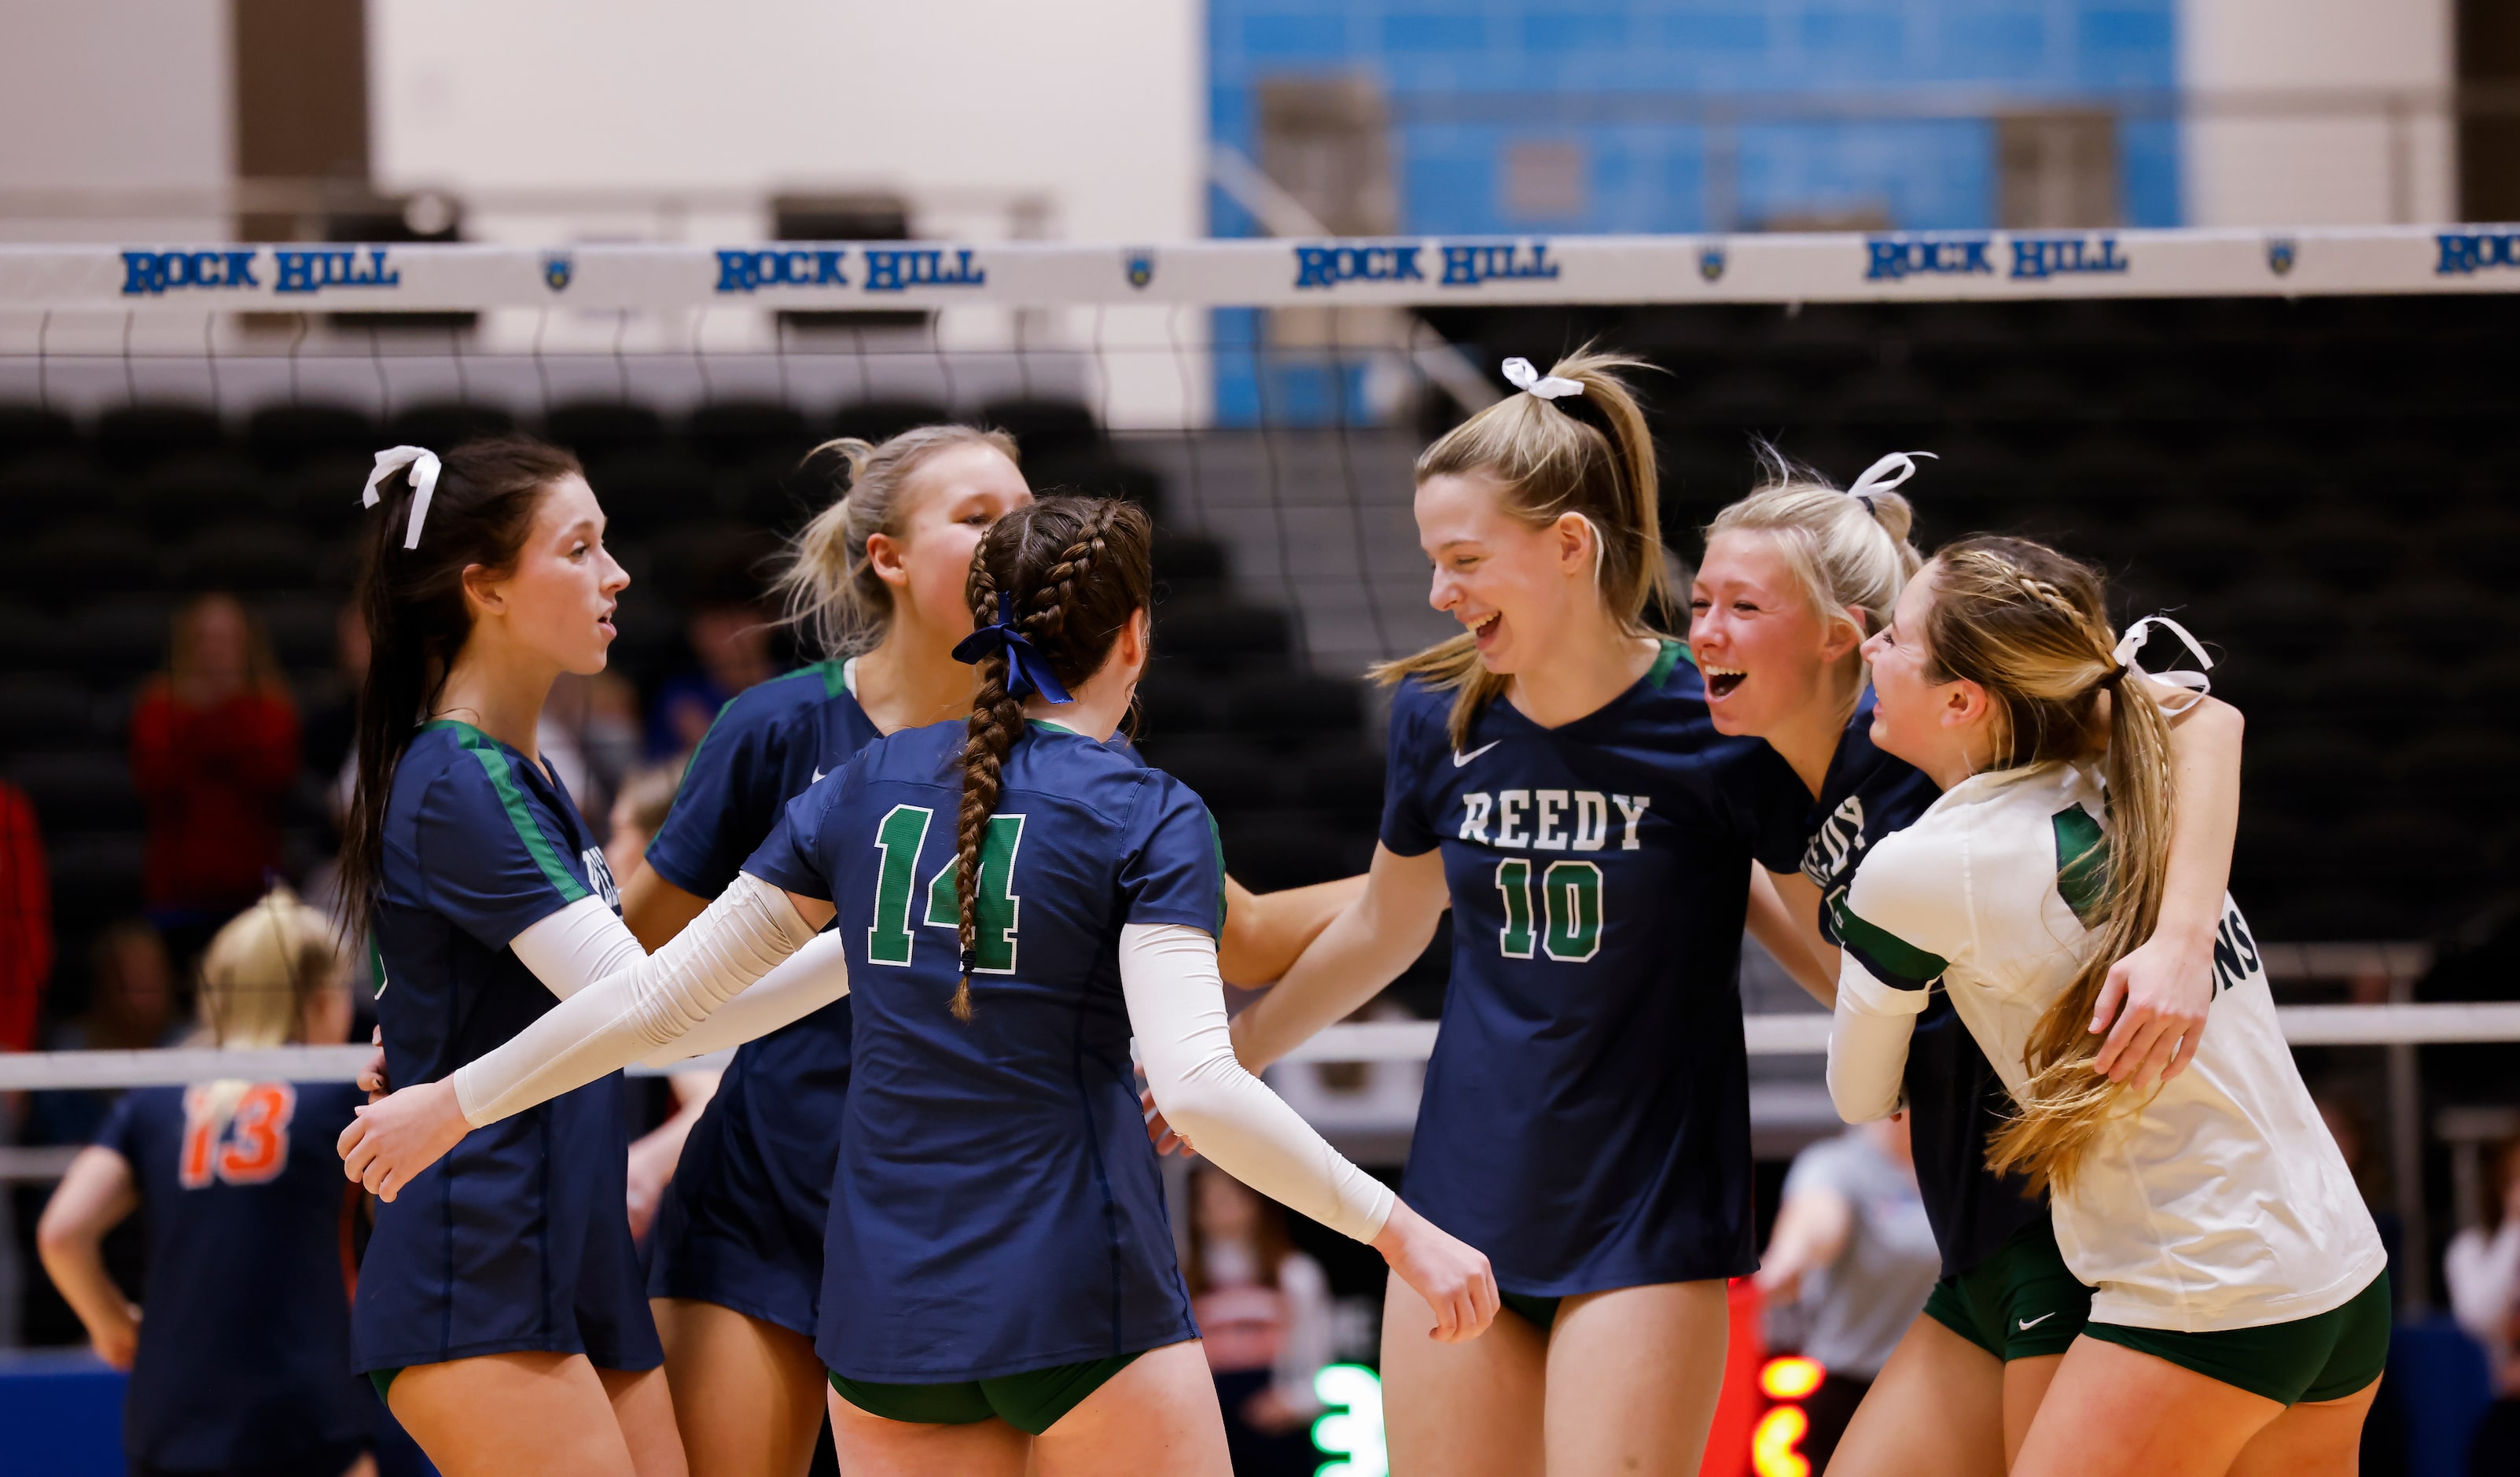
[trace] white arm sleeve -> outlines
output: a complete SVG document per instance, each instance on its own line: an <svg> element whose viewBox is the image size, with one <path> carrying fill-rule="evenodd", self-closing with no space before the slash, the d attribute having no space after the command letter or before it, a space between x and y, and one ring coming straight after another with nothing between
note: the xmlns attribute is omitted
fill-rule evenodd
<svg viewBox="0 0 2520 1477"><path fill-rule="evenodd" d="M1393 1192L1335 1152L1313 1128L1238 1063L1232 1044L1213 937L1188 925L1127 925L1121 931L1119 965L1128 1012L1154 1102L1173 1128L1222 1170L1260 1192L1359 1242L1369 1242L1380 1232L1394 1202Z"/></svg>
<svg viewBox="0 0 2520 1477"><path fill-rule="evenodd" d="M592 987L580 990L496 1049L457 1070L453 1077L458 1103L472 1127L484 1126L603 1077L681 1037L811 940L814 934L780 889L742 873L722 896L661 949Z"/></svg>
<svg viewBox="0 0 2520 1477"><path fill-rule="evenodd" d="M838 933L825 931L686 1033L641 1060L648 1067L660 1069L691 1058L724 1050L767 1035L848 994L844 950Z"/></svg>
<svg viewBox="0 0 2520 1477"><path fill-rule="evenodd" d="M1890 1009L1881 1008L1880 996L1887 993L1866 974L1860 962L1844 954L1827 1052L1826 1081L1834 1106L1844 1121L1855 1124L1887 1117L1901 1107L1905 1067L1916 1014L1895 1008L1908 1002L1900 997L1889 1000Z"/></svg>
<svg viewBox="0 0 2520 1477"><path fill-rule="evenodd" d="M567 1000L584 988L631 966L646 957L646 951L618 914L599 898L588 896L540 920L511 941L510 946L519 959L559 999Z"/></svg>

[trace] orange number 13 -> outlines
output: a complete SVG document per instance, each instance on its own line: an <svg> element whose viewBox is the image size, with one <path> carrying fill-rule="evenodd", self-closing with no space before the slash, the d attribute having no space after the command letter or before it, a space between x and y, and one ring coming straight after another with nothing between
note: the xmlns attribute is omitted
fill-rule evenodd
<svg viewBox="0 0 2520 1477"><path fill-rule="evenodd" d="M211 1112L210 1088L197 1086L186 1095L186 1125L179 1167L179 1181L184 1188L201 1188L217 1181L240 1185L268 1182L287 1168L288 1131L295 1107L293 1086L287 1083L254 1084L244 1092L223 1125Z"/></svg>

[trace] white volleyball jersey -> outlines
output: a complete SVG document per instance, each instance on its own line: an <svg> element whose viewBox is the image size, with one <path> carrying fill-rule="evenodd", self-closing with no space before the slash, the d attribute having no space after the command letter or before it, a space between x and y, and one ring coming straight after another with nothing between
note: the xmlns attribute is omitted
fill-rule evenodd
<svg viewBox="0 0 2520 1477"><path fill-rule="evenodd" d="M2184 1073L2109 1122L2052 1206L2058 1244L2069 1269L2094 1288L2093 1321L2179 1331L2216 1331L2301 1319L2343 1306L2384 1270L2385 1255L2371 1217L2306 1088L2280 1031L2259 951L2237 908L2227 899L2215 953L2216 993L2200 1046ZM2062 763L1976 775L1946 793L1911 827L1877 840L1854 879L1838 919L1846 949L1840 991L1844 1008L1880 1016L1920 1012L1936 979L2010 1090L2023 1086L2027 1043L2048 1006L2068 988L2092 941L2078 910L2097 903L2105 859L2106 812L2096 773Z"/></svg>

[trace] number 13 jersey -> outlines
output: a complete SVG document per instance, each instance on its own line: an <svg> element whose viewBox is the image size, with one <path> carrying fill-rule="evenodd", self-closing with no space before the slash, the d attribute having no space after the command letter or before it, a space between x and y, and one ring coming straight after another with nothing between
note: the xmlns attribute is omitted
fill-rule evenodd
<svg viewBox="0 0 2520 1477"><path fill-rule="evenodd" d="M1416 1209L1488 1254L1505 1290L1539 1297L1745 1274L1755 1268L1747 1076L1737 971L1766 751L1759 741L1719 736L1708 719L1700 679L1680 642L1667 642L1649 672L1608 705L1569 724L1544 729L1500 698L1480 712L1462 750L1446 734L1453 694L1409 678L1394 695L1381 844L1402 857L1441 849L1453 909L1452 976L1401 1193Z"/></svg>

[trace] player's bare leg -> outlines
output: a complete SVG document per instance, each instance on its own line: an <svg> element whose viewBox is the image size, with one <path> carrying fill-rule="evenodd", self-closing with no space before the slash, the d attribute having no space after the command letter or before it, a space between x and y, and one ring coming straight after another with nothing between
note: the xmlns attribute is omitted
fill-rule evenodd
<svg viewBox="0 0 2520 1477"><path fill-rule="evenodd" d="M1829 1462L1830 1477L2002 1477L2007 1464L2007 1364L1931 1316L1919 1315L1912 1323L1850 1420Z"/></svg>
<svg viewBox="0 0 2520 1477"><path fill-rule="evenodd" d="M1549 1339L1546 1393L1546 1471L1553 1477L1609 1472L1692 1477L1699 1471L1722 1388L1730 1327L1727 1285L1719 1279L1634 1287L1565 1298Z"/></svg>
<svg viewBox="0 0 2520 1477"><path fill-rule="evenodd" d="M796 1332L701 1300L655 1299L651 1302L664 1350L675 1417L694 1472L742 1474L746 1477L800 1477L808 1470L825 1414L826 1371L809 1339Z"/></svg>
<svg viewBox="0 0 2520 1477"><path fill-rule="evenodd" d="M1484 1334L1461 1343L1439 1344L1426 1335L1436 1322L1432 1308L1396 1274L1388 1277L1381 1347L1386 1437L1393 1477L1530 1477L1543 1469L1543 1429L1550 1350L1545 1335L1511 1310L1500 1312Z"/></svg>

